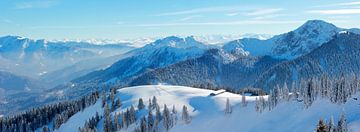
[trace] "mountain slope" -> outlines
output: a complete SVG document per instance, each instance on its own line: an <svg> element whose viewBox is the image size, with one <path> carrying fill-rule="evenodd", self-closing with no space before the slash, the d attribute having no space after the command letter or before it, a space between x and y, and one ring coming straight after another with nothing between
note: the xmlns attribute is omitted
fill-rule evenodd
<svg viewBox="0 0 360 132"><path fill-rule="evenodd" d="M26 38L15 36L6 36L4 37L0 37L0 59L7 63L0 64L0 68L17 74L22 75L28 76L33 78L37 78L45 74L74 64L80 61L88 59L97 58L107 57L121 54L134 48L129 47L124 44L100 45L96 45L88 43L80 42L51 42L44 40L34 40Z"/></svg>
<svg viewBox="0 0 360 132"><path fill-rule="evenodd" d="M96 71L84 76L73 81L76 82L115 82L116 80L120 80L126 83L127 79L131 78L131 77L147 71L153 69L167 66L171 64L191 58L193 58L201 55L208 46L195 40L191 37L184 38L180 38L171 36L163 39L158 40L145 46L142 48L136 49L125 54L123 58L118 61L108 68L103 70Z"/></svg>
<svg viewBox="0 0 360 132"><path fill-rule="evenodd" d="M254 82L254 85L261 88L268 89L273 87L277 84L282 84L287 83L289 84L293 81L299 81L299 79L320 76L323 74L327 74L333 76L339 75L342 73L348 74L351 73L360 74L360 35L349 32L342 32L334 36L332 40L324 44L310 53L304 56L298 58L294 60L282 63L273 67L266 72L262 74L256 82Z"/></svg>
<svg viewBox="0 0 360 132"><path fill-rule="evenodd" d="M136 77L134 79L130 85L138 85L151 84L164 83L176 85L183 85L190 86L203 84L204 85L210 84L220 86L225 86L233 88L240 88L244 87L249 86L249 83L256 79L257 76L269 68L273 65L279 63L281 60L274 59L268 56L259 57L245 56L237 56L237 54L229 54L217 49L212 49L207 51L204 55L198 58L188 60L177 63L164 68L160 68L143 74Z"/></svg>
<svg viewBox="0 0 360 132"><path fill-rule="evenodd" d="M350 132L356 132L360 121L358 108L359 100L351 99L344 104L335 104L323 99L316 100L311 107L305 109L302 102L298 102L297 100L293 100L282 102L270 111L266 110L261 113L256 112L255 105L255 101L258 96L245 96L245 100L249 103L245 106L241 103L242 95L225 92L219 94L215 96L208 96L212 93L220 93L217 91L180 86L160 85L148 85L144 86L130 87L118 89L115 98L121 100L123 105L119 108L110 113L112 115L119 114L132 106L137 105L140 97L145 101L146 108L138 111L135 106L136 114L136 122L123 129L122 127L121 131L132 131L140 125L141 116L146 116L148 112L147 101L155 96L161 112L166 104L170 111L174 105L177 115L176 125L170 131L180 132L187 131L210 131L208 132L227 131L262 132L265 130L270 131L314 131L320 118L328 121L330 117L334 117L334 121L337 122L341 113L345 114ZM90 119L93 115L82 112L80 112L69 118L69 121L63 124L59 129L61 131L69 131L76 130L84 125L87 119ZM192 121L186 124L181 118L182 110L182 106L186 106ZM84 110L85 111L93 114L98 110L102 116L103 107L98 103ZM224 114L227 99L229 99L229 103L232 109L232 114ZM101 131L104 124L102 119L96 126L97 131ZM158 127L160 131L164 130L162 121ZM353 98L360 98L359 93ZM154 110L152 110L153 116L156 115ZM267 99L267 95L263 98Z"/></svg>
<svg viewBox="0 0 360 132"><path fill-rule="evenodd" d="M278 58L291 60L301 56L309 53L320 46L324 43L332 39L332 36L336 35L339 31L350 31L355 33L359 33L360 31L359 29L345 29L337 27L334 25L321 20L309 20L298 28L293 31L286 33L278 35L266 40L252 39L241 39L229 42L222 47L227 51L232 51L240 48L250 53L250 55L258 56L269 55Z"/></svg>

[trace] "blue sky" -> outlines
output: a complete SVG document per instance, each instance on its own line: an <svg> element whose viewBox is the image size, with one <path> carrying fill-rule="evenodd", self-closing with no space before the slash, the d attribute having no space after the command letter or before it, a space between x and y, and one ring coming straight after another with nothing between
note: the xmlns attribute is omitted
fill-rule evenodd
<svg viewBox="0 0 360 132"><path fill-rule="evenodd" d="M294 29L309 19L319 19L328 21L340 27L360 27L360 1L348 0L239 0L0 0L0 35L18 35L38 39L42 38L49 39L121 39L145 37L154 37L174 35L198 35L221 34L235 34L254 33L277 34L286 32Z"/></svg>

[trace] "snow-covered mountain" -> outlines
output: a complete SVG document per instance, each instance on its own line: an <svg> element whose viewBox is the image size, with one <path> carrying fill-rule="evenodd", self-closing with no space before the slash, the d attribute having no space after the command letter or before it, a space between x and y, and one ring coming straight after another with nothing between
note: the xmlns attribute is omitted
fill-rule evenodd
<svg viewBox="0 0 360 132"><path fill-rule="evenodd" d="M5 114L11 111L15 112L20 109L23 108L28 108L28 106L24 107L22 106L25 106L17 103L14 103L20 100L26 99L28 103L32 101L27 100L29 96L30 97L35 95L39 95L39 94L44 88L39 81L26 77L15 75L11 73L4 71L0 71L0 114Z"/></svg>
<svg viewBox="0 0 360 132"><path fill-rule="evenodd" d="M314 77L319 77L323 75L335 76L339 76L342 74L351 74L360 75L360 35L344 31L346 32L340 32L334 36L332 38L329 42L323 44L318 48L308 54L293 60L289 61L276 65L265 72L254 82L254 86L269 89L277 85L286 83L289 85L295 81L299 82L301 78L304 79Z"/></svg>
<svg viewBox="0 0 360 132"><path fill-rule="evenodd" d="M267 55L272 53L261 48L274 49L271 46L265 47L268 43L264 42L275 42L272 40L280 40L281 36L288 36L289 34L280 35L274 38L265 41L254 39L244 39L232 41L225 45L219 50L214 50L206 52L203 56L174 64L166 67L153 70L138 76L132 81L131 85L138 85L164 83L176 85L183 85L190 86L202 84L210 84L218 86L224 86L236 89L247 87L254 87L261 88L268 91L278 85L282 85L286 82L289 86L293 82L301 79L318 76L323 74L338 75L341 73L354 73L359 74L359 64L358 49L359 35L346 31L336 33L330 40L330 41L311 48L313 50L300 53L304 55L292 60L284 60L275 55L271 56ZM300 30L310 23L315 22L323 22L321 21L311 21L295 31L300 33ZM289 43L292 44L298 44L298 40L297 43ZM322 30L321 28L315 30Z"/></svg>
<svg viewBox="0 0 360 132"><path fill-rule="evenodd" d="M358 132L360 122L358 106L359 102L359 93L352 97L345 104L334 104L323 98L316 100L309 108L305 108L303 102L299 100L294 96L288 101L283 100L278 103L276 107L270 110L266 109L261 112L256 111L261 106L259 99L262 98L267 102L269 96L244 96L220 90L217 91L213 90L200 89L192 87L161 85L147 85L119 89L114 96L114 100L121 100L121 107L110 109L115 105L111 105L111 101L109 97L105 102L110 104L102 108L102 100L99 99L96 103L78 112L70 117L58 127L56 131L63 132L78 130L78 128L91 127L84 124L92 118L98 113L99 119L94 122L91 126L98 131L102 131L107 125L113 123L105 120L114 120L115 124L122 124L123 126L114 128L120 131L133 131L138 128L143 124L151 124L150 129L155 129L161 131L166 131L165 123L169 120L175 122L171 122L170 131L180 132L185 131L207 131L211 132L224 131L238 131L251 132L276 131L312 131L316 130L319 119L324 119L327 123L332 117L335 128L341 114L345 115L348 132ZM138 105L141 97L144 106ZM52 130L53 126L50 122L48 126ZM166 107L170 112L168 116L167 113ZM107 110L109 115L105 115ZM153 124L151 121L158 122ZM130 121L125 124L124 121ZM123 113L130 113L129 115Z"/></svg>
<svg viewBox="0 0 360 132"><path fill-rule="evenodd" d="M107 82L116 82L116 80L120 80L124 83L126 80L131 78L141 73L143 73L152 69L163 67L173 64L177 62L200 56L205 50L210 48L209 46L197 41L191 37L182 38L171 36L156 41L145 46L131 51L125 54L124 57L110 67L103 70L96 71L84 76L77 79L73 82L90 82L94 81Z"/></svg>
<svg viewBox="0 0 360 132"><path fill-rule="evenodd" d="M322 44L331 40L334 35L341 31L349 31L355 33L359 33L360 29L349 29L339 28L332 24L321 20L309 20L298 28L293 31L275 36L271 38L265 40L253 39L241 39L229 42L222 47L227 51L232 51L238 49L242 49L250 53L250 55L258 56L269 55L278 58L291 60L306 54L321 46Z"/></svg>
<svg viewBox="0 0 360 132"><path fill-rule="evenodd" d="M255 34L247 33L249 34L233 35L195 35L194 38L198 41L202 42L206 44L216 44L221 45L228 42L239 39L248 38L255 38L260 40L264 40L268 39L272 37L272 35L266 34Z"/></svg>
<svg viewBox="0 0 360 132"><path fill-rule="evenodd" d="M27 38L16 36L6 36L0 38L0 60L3 60L4 63L0 64L0 69L6 70L17 74L31 77L36 78L50 72L69 66L78 62L84 60L107 57L121 54L134 48L122 44L96 45L88 43L82 42L50 42L46 40L34 40Z"/></svg>

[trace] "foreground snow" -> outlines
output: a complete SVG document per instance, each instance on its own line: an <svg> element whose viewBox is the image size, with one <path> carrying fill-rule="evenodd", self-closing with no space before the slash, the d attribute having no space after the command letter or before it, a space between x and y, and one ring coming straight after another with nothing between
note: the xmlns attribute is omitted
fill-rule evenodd
<svg viewBox="0 0 360 132"><path fill-rule="evenodd" d="M320 118L322 118L327 121L332 115L336 124L341 113L343 112L346 116L350 132L355 132L360 130L360 101L351 99L344 105L333 104L326 100L318 100L308 109L304 109L302 102L293 101L281 103L271 111L266 110L262 113L255 112L255 96L247 96L246 99L249 103L246 107L242 107L241 100L242 96L240 95L227 92L222 93L215 96L208 96L212 93L218 93L218 91L209 90L180 86L156 85L148 85L146 86L138 86L125 88L118 90L117 97L122 100L122 107L116 110L115 112L123 111L124 110L132 105L136 106L139 98L144 99L146 106L149 98L156 97L161 108L163 107L163 104L167 104L171 108L174 104L176 108L180 113L183 105L187 106L191 116L192 116L192 120L190 124L183 124L180 120L177 124L171 131L242 131L246 132L275 131L288 131L303 132L314 131L317 123ZM84 123L86 119L90 118L89 114L95 115L95 111L102 112L102 109L99 102L70 118L70 119L66 124L62 125L59 131L63 131L76 130L79 125ZM229 99L233 109L233 113L225 116L224 111L227 97ZM98 125L98 130L102 129L102 119ZM134 126L130 127L126 131L131 131Z"/></svg>

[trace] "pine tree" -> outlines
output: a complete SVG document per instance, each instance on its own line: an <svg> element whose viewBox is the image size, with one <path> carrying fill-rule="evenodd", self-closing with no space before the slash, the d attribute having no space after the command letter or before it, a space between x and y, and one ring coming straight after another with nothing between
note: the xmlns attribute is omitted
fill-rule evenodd
<svg viewBox="0 0 360 132"><path fill-rule="evenodd" d="M168 131L172 126L172 118L171 118L169 109L168 109L166 104L164 104L163 115L163 125L166 131Z"/></svg>
<svg viewBox="0 0 360 132"><path fill-rule="evenodd" d="M153 96L152 103L152 109L156 109L154 108L158 107L157 100L155 96Z"/></svg>
<svg viewBox="0 0 360 132"><path fill-rule="evenodd" d="M230 103L229 98L227 98L226 103L225 114L231 114L232 113L232 109Z"/></svg>
<svg viewBox="0 0 360 132"><path fill-rule="evenodd" d="M145 106L142 98L140 98L138 102L138 110L143 110L141 109L145 108Z"/></svg>
<svg viewBox="0 0 360 132"><path fill-rule="evenodd" d="M336 125L335 127L333 117L331 117L328 124L328 132L336 132Z"/></svg>
<svg viewBox="0 0 360 132"><path fill-rule="evenodd" d="M320 119L318 123L316 132L328 132L328 128L322 119Z"/></svg>
<svg viewBox="0 0 360 132"><path fill-rule="evenodd" d="M150 97L149 99L148 106L148 110L151 111L152 111L152 105Z"/></svg>
<svg viewBox="0 0 360 132"><path fill-rule="evenodd" d="M102 127L103 132L111 132L112 130L112 126L110 114L110 109L107 103L106 102L104 109L105 107L104 112L104 120L103 129Z"/></svg>
<svg viewBox="0 0 360 132"><path fill-rule="evenodd" d="M191 119L186 106L184 104L182 111L182 120L183 120L185 124L187 124L191 122Z"/></svg>
<svg viewBox="0 0 360 132"><path fill-rule="evenodd" d="M147 119L148 123L147 121L148 126L148 130L151 131L151 127L152 129L154 124L154 119L151 111L149 111Z"/></svg>
<svg viewBox="0 0 360 132"><path fill-rule="evenodd" d="M172 113L176 114L177 112L175 108L175 104L174 106L173 104Z"/></svg>
<svg viewBox="0 0 360 132"><path fill-rule="evenodd" d="M242 97L242 101L241 99L242 107L246 107L247 105L246 96L244 94L243 92Z"/></svg>
<svg viewBox="0 0 360 132"><path fill-rule="evenodd" d="M339 132L347 132L347 124L346 119L344 114L341 114L340 120L338 122L338 127L337 125L338 131Z"/></svg>
<svg viewBox="0 0 360 132"><path fill-rule="evenodd" d="M146 132L147 130L147 123L145 117L142 117L141 121L140 122L140 128L141 132Z"/></svg>

